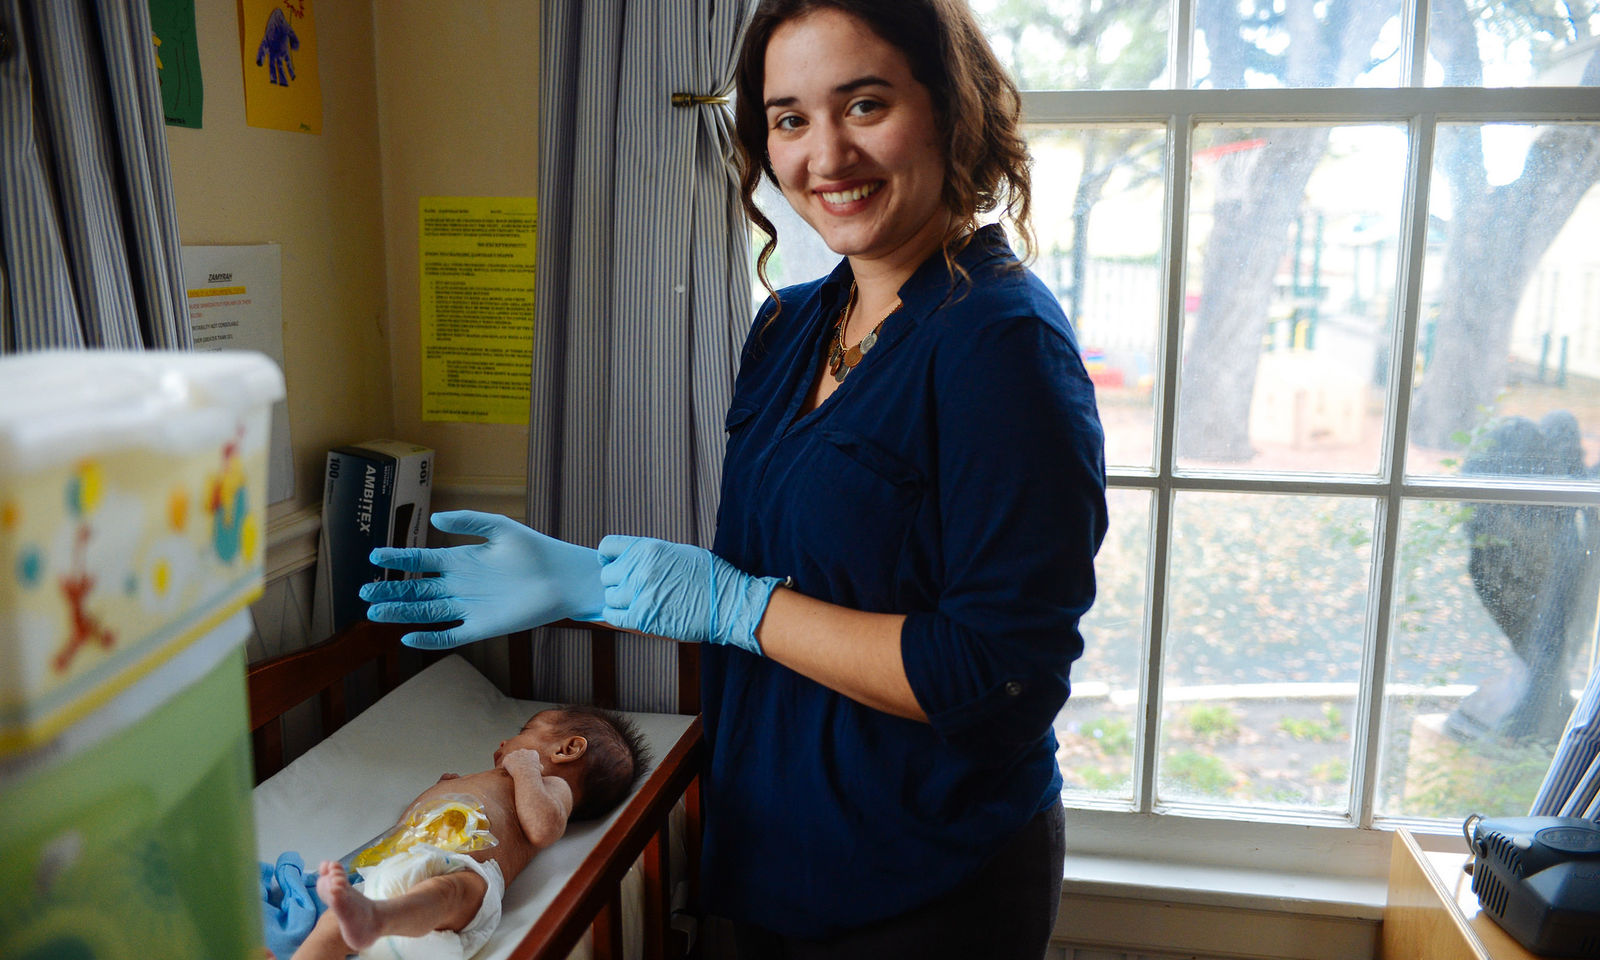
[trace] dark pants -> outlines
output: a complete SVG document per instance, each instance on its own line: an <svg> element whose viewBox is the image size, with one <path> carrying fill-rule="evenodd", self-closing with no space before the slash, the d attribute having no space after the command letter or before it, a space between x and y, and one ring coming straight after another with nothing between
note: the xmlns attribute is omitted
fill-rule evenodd
<svg viewBox="0 0 1600 960"><path fill-rule="evenodd" d="M942 897L909 912L823 941L805 941L784 937L753 925L735 924L733 932L738 960L946 960L1038 960L1046 952L1059 905L1065 850L1063 809L1057 804L1038 814L969 879Z"/></svg>

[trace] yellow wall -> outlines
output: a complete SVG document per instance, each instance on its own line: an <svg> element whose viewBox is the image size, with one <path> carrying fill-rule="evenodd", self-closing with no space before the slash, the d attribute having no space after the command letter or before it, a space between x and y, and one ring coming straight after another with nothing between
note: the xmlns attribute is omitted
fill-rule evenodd
<svg viewBox="0 0 1600 960"><path fill-rule="evenodd" d="M293 499L274 508L273 515L320 503L325 452L328 447L394 431L394 414L386 326L379 137L371 7L364 3L320 3L316 7L324 130L318 135L252 128L245 123L237 12L235 0L198 0L195 13L205 99L201 130L167 127L181 239L184 244L275 242L281 244L283 267L283 336L291 438L294 446L295 486Z"/></svg>
<svg viewBox="0 0 1600 960"><path fill-rule="evenodd" d="M521 515L528 432L525 426L421 422L420 415L418 208L422 196L535 196L537 192L538 29L540 5L524 0L495 0L472 4L470 15L446 15L436 0L381 0L376 5L377 86L382 133L383 200L396 433L436 449L437 506L473 506Z"/></svg>
<svg viewBox="0 0 1600 960"><path fill-rule="evenodd" d="M282 247L284 353L295 476L294 496L269 510L267 594L253 606L257 631L250 648L254 660L314 642L309 619L325 454L331 446L376 437L397 437L427 444L436 450L434 510L470 507L521 516L524 508L526 427L420 422L417 215L419 197L438 195L535 196L537 184L538 29L541 5L535 0L441 3L418 0L334 0L315 4L324 125L318 135L252 128L245 123L236 0L196 0L197 33L205 95L202 129L167 127L181 239L186 244L277 242Z"/></svg>
<svg viewBox="0 0 1600 960"><path fill-rule="evenodd" d="M324 126L318 135L252 128L245 123L235 0L197 0L196 13L205 99L202 130L167 127L182 243L276 242L282 245L285 370L295 466L295 494L272 515L317 507L324 454L330 446L387 435L427 444L436 450L436 502L519 511L526 456L526 427L420 422L417 252L417 201L424 195L534 196L537 189L538 3L519 0L449 5L417 0L318 3L315 8Z"/></svg>

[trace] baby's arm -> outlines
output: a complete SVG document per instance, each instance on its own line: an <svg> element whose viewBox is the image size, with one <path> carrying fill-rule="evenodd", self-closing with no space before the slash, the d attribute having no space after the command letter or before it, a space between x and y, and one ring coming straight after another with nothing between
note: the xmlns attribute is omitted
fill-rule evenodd
<svg viewBox="0 0 1600 960"><path fill-rule="evenodd" d="M506 754L501 765L512 778L517 817L534 850L547 848L563 835L573 806L572 790L564 779L543 774L541 758L535 750L522 749Z"/></svg>

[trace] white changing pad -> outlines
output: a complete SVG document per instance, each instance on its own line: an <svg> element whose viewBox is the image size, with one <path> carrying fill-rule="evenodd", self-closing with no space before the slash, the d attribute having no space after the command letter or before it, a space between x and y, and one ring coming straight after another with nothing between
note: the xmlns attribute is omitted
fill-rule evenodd
<svg viewBox="0 0 1600 960"><path fill-rule="evenodd" d="M489 768L499 742L518 731L531 715L554 704L509 698L458 654L435 663L400 686L253 791L260 861L271 863L284 851L298 851L312 871L322 859L340 859L393 824L409 802L446 772L468 773ZM501 924L477 958L504 958L541 915L626 804L604 819L571 822L562 840L538 854L507 890ZM650 746L655 763L667 754L694 719L683 715L629 712Z"/></svg>

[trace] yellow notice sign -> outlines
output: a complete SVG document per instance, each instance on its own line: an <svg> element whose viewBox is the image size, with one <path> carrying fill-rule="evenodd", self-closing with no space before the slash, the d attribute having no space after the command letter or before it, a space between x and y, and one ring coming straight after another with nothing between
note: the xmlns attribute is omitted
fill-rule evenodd
<svg viewBox="0 0 1600 960"><path fill-rule="evenodd" d="M237 0L247 122L249 126L320 134L322 119L322 106L318 73L316 31L311 0Z"/></svg>
<svg viewBox="0 0 1600 960"><path fill-rule="evenodd" d="M422 384L422 420L522 424L528 421L535 298L536 201L532 198L425 197L420 200L419 239Z"/></svg>

